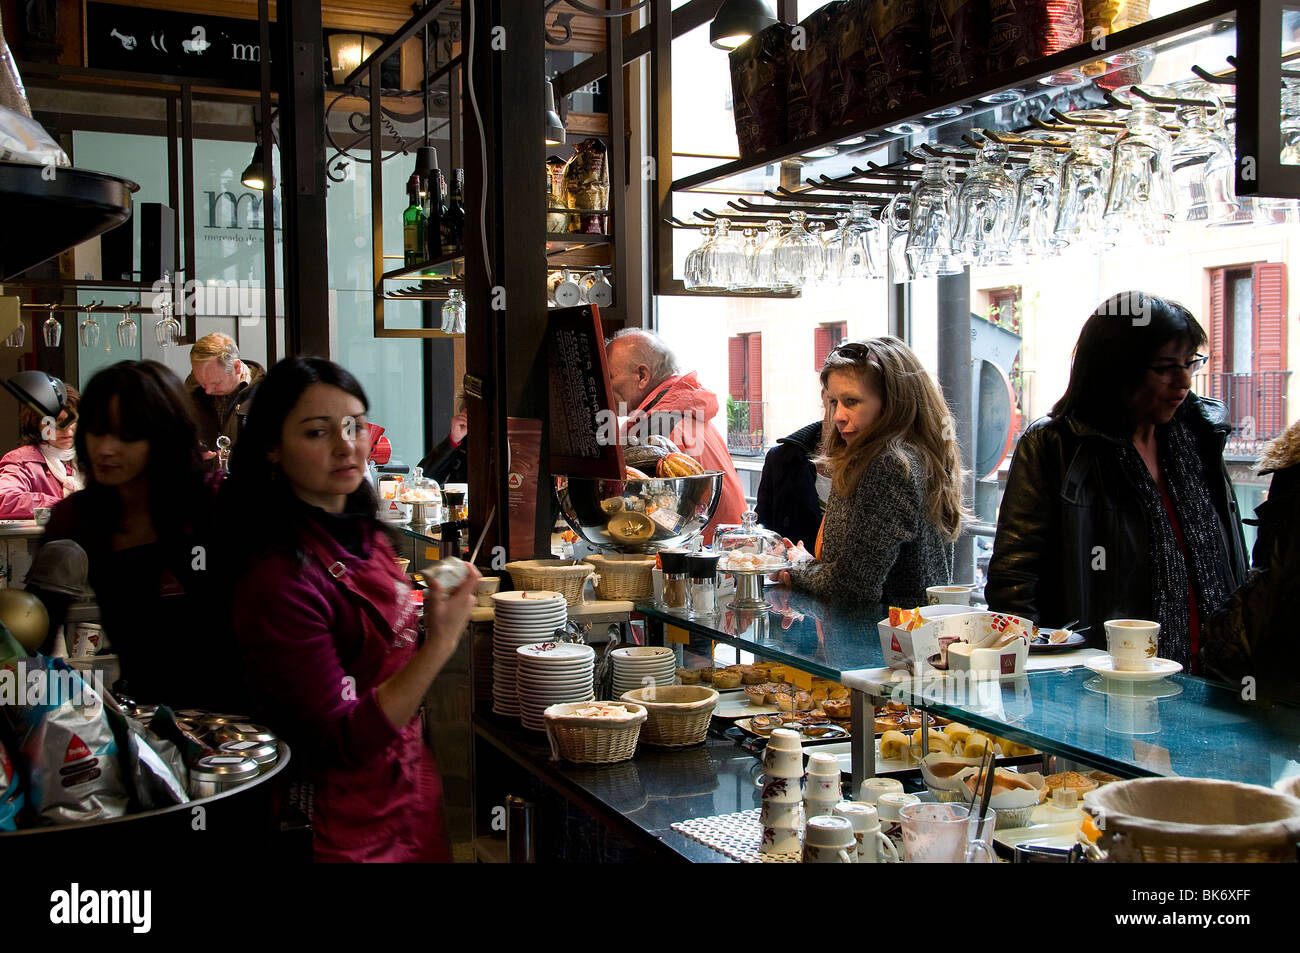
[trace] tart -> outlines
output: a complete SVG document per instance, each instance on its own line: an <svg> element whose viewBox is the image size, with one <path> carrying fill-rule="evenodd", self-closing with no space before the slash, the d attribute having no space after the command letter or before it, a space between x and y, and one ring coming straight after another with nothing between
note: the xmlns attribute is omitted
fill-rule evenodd
<svg viewBox="0 0 1300 953"><path fill-rule="evenodd" d="M744 690L751 704L757 705L761 705L765 703L766 694L763 686L745 686Z"/></svg>
<svg viewBox="0 0 1300 953"><path fill-rule="evenodd" d="M741 673L743 685L760 685L767 681L767 677L765 672L753 666L744 666Z"/></svg>
<svg viewBox="0 0 1300 953"><path fill-rule="evenodd" d="M828 698L833 699L846 699L850 697L850 690L842 685L831 685L828 689Z"/></svg>
<svg viewBox="0 0 1300 953"><path fill-rule="evenodd" d="M800 711L810 711L816 707L816 705L808 692L800 691L794 695L793 700L795 710Z"/></svg>
<svg viewBox="0 0 1300 953"><path fill-rule="evenodd" d="M822 703L822 707L830 718L835 719L848 719L851 715L851 702L847 699L828 699Z"/></svg>
<svg viewBox="0 0 1300 953"><path fill-rule="evenodd" d="M723 670L725 671L714 671L712 683L714 688L719 689L733 689L739 686L741 682L741 677L739 673Z"/></svg>
<svg viewBox="0 0 1300 953"><path fill-rule="evenodd" d="M764 735L770 734L773 729L781 726L781 722L777 718L763 715L757 715L750 718L750 724L751 730L757 734Z"/></svg>
<svg viewBox="0 0 1300 953"><path fill-rule="evenodd" d="M711 684L713 681L713 677L716 670L713 666L709 666L697 670L703 683Z"/></svg>
<svg viewBox="0 0 1300 953"><path fill-rule="evenodd" d="M1049 793L1058 788L1063 787L1075 790L1082 794L1096 789L1099 785L1098 780L1074 771L1048 775L1045 779L1045 787Z"/></svg>
<svg viewBox="0 0 1300 953"><path fill-rule="evenodd" d="M785 692L776 692L772 703L777 705L784 710L790 711L794 711L794 700L793 696Z"/></svg>
<svg viewBox="0 0 1300 953"><path fill-rule="evenodd" d="M693 670L682 667L676 668L676 673L682 685L690 685L699 684L701 677L698 670Z"/></svg>

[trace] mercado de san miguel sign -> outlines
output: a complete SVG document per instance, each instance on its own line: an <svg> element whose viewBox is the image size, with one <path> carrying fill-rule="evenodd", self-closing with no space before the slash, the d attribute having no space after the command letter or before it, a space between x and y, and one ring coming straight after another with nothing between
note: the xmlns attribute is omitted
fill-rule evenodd
<svg viewBox="0 0 1300 953"><path fill-rule="evenodd" d="M260 63L259 26L257 21L88 2L86 7L88 67L200 79L217 79L252 89L260 88ZM276 49L279 33L278 24L272 23L270 45Z"/></svg>

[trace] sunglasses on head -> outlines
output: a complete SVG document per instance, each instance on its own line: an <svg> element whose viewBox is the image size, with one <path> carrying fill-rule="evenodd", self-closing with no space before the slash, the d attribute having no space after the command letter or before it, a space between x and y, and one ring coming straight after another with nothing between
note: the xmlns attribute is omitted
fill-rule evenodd
<svg viewBox="0 0 1300 953"><path fill-rule="evenodd" d="M864 360L871 357L871 351L864 343L850 341L833 347L828 356L839 354L857 360Z"/></svg>

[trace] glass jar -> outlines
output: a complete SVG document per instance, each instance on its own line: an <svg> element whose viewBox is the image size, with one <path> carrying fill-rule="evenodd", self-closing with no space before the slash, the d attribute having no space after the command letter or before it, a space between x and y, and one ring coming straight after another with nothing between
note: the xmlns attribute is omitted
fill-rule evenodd
<svg viewBox="0 0 1300 953"><path fill-rule="evenodd" d="M824 272L824 245L806 229L807 214L800 211L789 212L790 230L778 240L774 250L775 273L782 285L799 288L820 280Z"/></svg>
<svg viewBox="0 0 1300 953"><path fill-rule="evenodd" d="M451 289L448 294L448 298L441 309L443 333L461 334L465 333L465 325L466 307L462 292L458 289Z"/></svg>
<svg viewBox="0 0 1300 953"><path fill-rule="evenodd" d="M848 219L842 220L838 244L839 258L839 272L843 280L865 280L883 277L885 268L878 259L878 247L876 235L880 227L871 219L869 203L863 202L853 202Z"/></svg>
<svg viewBox="0 0 1300 953"><path fill-rule="evenodd" d="M664 550L659 555L663 576L663 590L662 607L673 615L690 616L690 592L691 578L686 560L693 554L685 550Z"/></svg>
<svg viewBox="0 0 1300 953"><path fill-rule="evenodd" d="M690 580L690 617L708 619L714 617L717 611L717 568L719 556L716 552L701 552L687 557L685 561Z"/></svg>

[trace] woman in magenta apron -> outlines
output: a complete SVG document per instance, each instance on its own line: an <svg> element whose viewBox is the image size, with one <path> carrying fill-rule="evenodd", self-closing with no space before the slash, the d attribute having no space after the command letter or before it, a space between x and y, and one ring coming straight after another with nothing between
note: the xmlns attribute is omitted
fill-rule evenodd
<svg viewBox="0 0 1300 953"><path fill-rule="evenodd" d="M397 567L394 546L374 516L377 501L364 473L369 445L364 391L350 372L322 358L289 358L274 367L264 379L234 453L221 507L231 528L221 562L234 578L234 625L262 712L289 741L310 785L316 861L450 861L441 815L441 786L432 755L423 739L420 709L424 694L455 650L470 616L477 572L446 599L429 592L423 643L419 635L419 609L410 601L411 585Z"/></svg>

